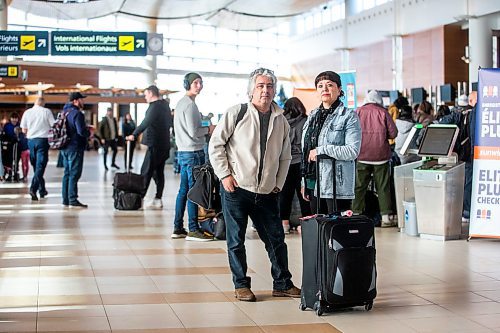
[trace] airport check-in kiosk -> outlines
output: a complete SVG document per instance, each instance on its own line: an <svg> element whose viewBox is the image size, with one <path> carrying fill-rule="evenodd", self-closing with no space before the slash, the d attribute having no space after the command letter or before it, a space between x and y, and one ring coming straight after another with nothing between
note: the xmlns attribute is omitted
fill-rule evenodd
<svg viewBox="0 0 500 333"><path fill-rule="evenodd" d="M427 158L420 166L413 168L413 182L417 215L418 231L421 238L444 240L459 239L461 235L461 223L465 169L465 163L457 161L456 154L452 153L459 130L456 125L431 125L424 129L414 131L413 137L408 137L409 144L407 148L413 144L418 146L418 155Z"/></svg>
<svg viewBox="0 0 500 333"><path fill-rule="evenodd" d="M415 194L413 180L413 169L422 165L425 161L421 159L416 161L400 165L394 168L394 177L395 193L398 222L398 227L402 232L405 227L405 211L403 202L415 202ZM419 135L423 128L422 124L416 124L411 130L401 150L401 154L404 155L412 154L417 155L418 151Z"/></svg>

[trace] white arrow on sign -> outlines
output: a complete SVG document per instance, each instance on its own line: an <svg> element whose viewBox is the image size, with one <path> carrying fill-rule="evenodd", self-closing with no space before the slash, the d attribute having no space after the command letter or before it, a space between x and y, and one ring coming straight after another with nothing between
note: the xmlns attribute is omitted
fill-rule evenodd
<svg viewBox="0 0 500 333"><path fill-rule="evenodd" d="M136 48L144 48L145 46L145 40L143 39L137 39Z"/></svg>
<svg viewBox="0 0 500 333"><path fill-rule="evenodd" d="M39 39L38 42L38 47L46 47L46 39Z"/></svg>

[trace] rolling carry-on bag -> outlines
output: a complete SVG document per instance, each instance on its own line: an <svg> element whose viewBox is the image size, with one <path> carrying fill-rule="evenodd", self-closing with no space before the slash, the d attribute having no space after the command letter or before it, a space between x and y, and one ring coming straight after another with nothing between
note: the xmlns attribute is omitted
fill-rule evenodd
<svg viewBox="0 0 500 333"><path fill-rule="evenodd" d="M113 196L115 209L120 210L139 210L142 206L142 199L144 196L146 191L145 186L145 177L131 172L128 160L125 173L116 173L114 178L113 187ZM127 141L127 156L130 156L130 141Z"/></svg>
<svg viewBox="0 0 500 333"><path fill-rule="evenodd" d="M374 224L372 220L362 215L354 216L349 216L351 212L337 212L335 197L334 201L334 214L318 214L302 219L302 240L303 262L302 288L300 310L311 308L319 315L337 309L358 306L364 306L366 310L371 310L376 293L376 258L374 232ZM317 178L316 183L316 189L318 197L317 212L319 212L319 195L320 191L319 172L319 162L327 158L318 156L316 167ZM329 158L332 164L333 180L333 193L336 194L335 160Z"/></svg>

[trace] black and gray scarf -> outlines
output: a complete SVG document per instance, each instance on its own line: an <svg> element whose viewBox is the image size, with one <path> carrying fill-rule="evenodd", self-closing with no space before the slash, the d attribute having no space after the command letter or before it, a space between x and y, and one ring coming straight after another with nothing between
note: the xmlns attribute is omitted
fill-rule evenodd
<svg viewBox="0 0 500 333"><path fill-rule="evenodd" d="M302 156L301 171L301 175L307 180L316 180L316 166L314 161L308 161L309 154L311 150L317 148L318 144L318 140L322 127L326 120L329 115L334 113L334 112L340 103L340 99L338 99L326 110L321 103L319 109L311 119L307 130L305 134L303 152Z"/></svg>

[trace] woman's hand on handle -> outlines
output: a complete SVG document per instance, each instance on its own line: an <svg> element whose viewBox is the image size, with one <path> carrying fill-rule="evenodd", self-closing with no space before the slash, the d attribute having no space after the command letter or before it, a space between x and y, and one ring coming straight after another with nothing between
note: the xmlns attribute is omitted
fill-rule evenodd
<svg viewBox="0 0 500 333"><path fill-rule="evenodd" d="M305 187L301 187L301 192L302 196L305 201L310 201L309 197L310 196L305 193Z"/></svg>
<svg viewBox="0 0 500 333"><path fill-rule="evenodd" d="M309 153L308 160L309 162L313 161L314 163L317 159L317 151L316 149L312 149L312 151L311 149Z"/></svg>

